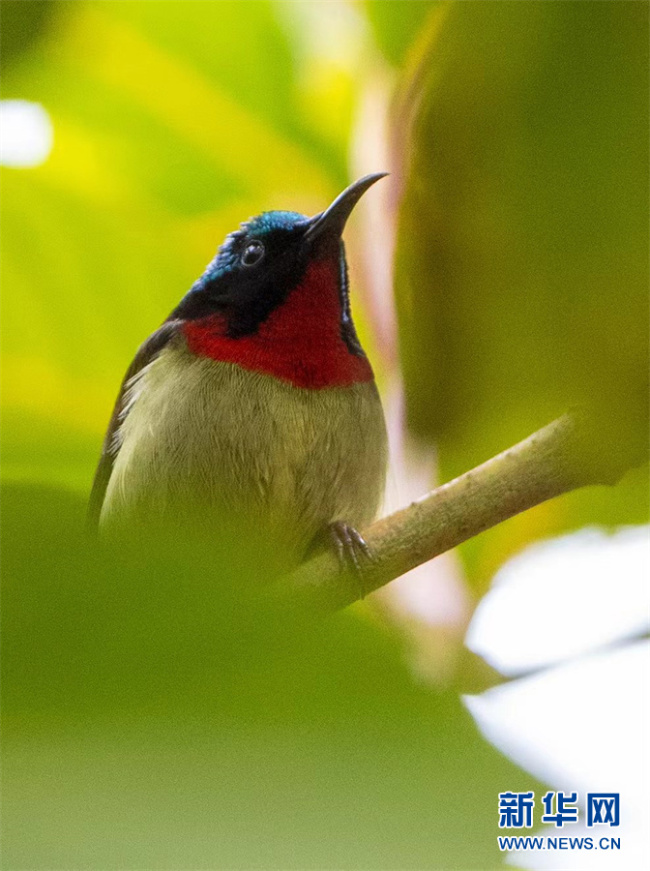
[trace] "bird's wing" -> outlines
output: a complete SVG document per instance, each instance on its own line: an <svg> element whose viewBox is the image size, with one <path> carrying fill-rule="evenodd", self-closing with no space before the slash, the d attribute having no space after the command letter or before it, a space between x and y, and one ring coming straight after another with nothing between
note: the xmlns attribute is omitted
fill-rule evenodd
<svg viewBox="0 0 650 871"><path fill-rule="evenodd" d="M97 529L105 494L119 448L116 439L116 433L122 421L125 404L126 389L131 379L150 363L179 331L181 320L168 320L161 327L148 337L138 350L123 379L113 410L104 440L100 459L95 474L88 505L87 522L90 529Z"/></svg>

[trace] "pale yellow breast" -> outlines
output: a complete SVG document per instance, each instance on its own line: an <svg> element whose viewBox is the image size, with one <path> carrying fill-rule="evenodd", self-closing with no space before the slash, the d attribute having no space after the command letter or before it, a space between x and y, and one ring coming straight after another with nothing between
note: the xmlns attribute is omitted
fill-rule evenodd
<svg viewBox="0 0 650 871"><path fill-rule="evenodd" d="M317 390L300 389L267 375L247 371L236 365L194 356L184 347L168 348L136 378L129 391L129 408L119 434L121 445L108 486L100 522L103 527L186 511L198 506L202 512L244 512L272 531L279 530L300 549L324 526L337 519L361 527L374 517L382 499L387 459L386 435L382 409L373 383Z"/></svg>

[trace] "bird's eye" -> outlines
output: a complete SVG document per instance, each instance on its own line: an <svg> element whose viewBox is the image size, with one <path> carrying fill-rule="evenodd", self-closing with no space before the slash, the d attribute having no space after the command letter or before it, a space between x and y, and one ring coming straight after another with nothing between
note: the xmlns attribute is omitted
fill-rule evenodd
<svg viewBox="0 0 650 871"><path fill-rule="evenodd" d="M265 252L264 244L256 240L249 243L244 250L241 256L241 261L242 265L249 267L253 266L260 262L264 256Z"/></svg>

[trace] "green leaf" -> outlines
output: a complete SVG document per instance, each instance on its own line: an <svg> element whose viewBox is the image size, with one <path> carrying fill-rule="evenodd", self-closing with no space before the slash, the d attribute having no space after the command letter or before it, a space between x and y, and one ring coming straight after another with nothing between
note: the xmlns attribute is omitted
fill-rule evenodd
<svg viewBox="0 0 650 871"><path fill-rule="evenodd" d="M647 442L648 349L648 85L647 4L481 3L442 4L430 20L429 43L418 70L402 86L404 109L414 118L403 156L408 175L399 221L396 280L409 419L415 432L439 444L442 478L449 479L524 437L577 403L590 402L607 420L616 422L621 443ZM632 504L615 511L600 509L608 499L588 495L543 508L495 533L516 546L536 535L587 522L640 520L646 515L646 488L628 489ZM471 546L489 548L490 533Z"/></svg>
<svg viewBox="0 0 650 871"><path fill-rule="evenodd" d="M54 489L14 486L3 489L3 616L2 653L3 860L8 868L95 869L261 868L488 869L501 864L496 844L498 791L536 788L537 784L483 741L454 689L433 691L412 678L396 640L353 613L318 623L261 602L266 563L235 539L193 549L170 539L130 547L92 546L78 533L84 502Z"/></svg>

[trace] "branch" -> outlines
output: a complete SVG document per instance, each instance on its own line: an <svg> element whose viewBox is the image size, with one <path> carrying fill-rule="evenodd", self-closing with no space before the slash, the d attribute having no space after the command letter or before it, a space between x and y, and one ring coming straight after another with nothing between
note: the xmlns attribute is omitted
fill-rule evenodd
<svg viewBox="0 0 650 871"><path fill-rule="evenodd" d="M289 596L304 604L327 612L346 607L366 594L380 588L401 575L507 519L556 496L587 485L616 483L628 469L643 461L643 457L626 451L602 435L608 424L583 411L574 411L563 416L519 443L470 471L432 491L406 508L376 522L362 533L375 558L364 571L362 582L349 571L341 571L334 553L326 552L299 567L289 578Z"/></svg>

